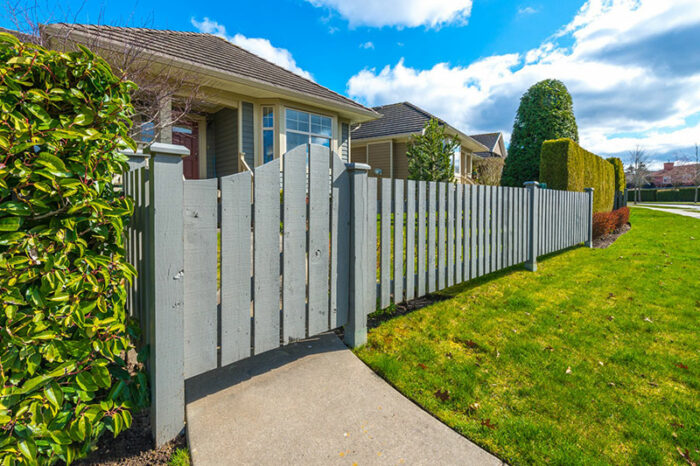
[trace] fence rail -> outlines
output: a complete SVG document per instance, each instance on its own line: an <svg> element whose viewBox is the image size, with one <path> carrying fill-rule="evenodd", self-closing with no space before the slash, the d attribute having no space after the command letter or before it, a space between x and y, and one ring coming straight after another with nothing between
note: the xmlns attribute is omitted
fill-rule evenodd
<svg viewBox="0 0 700 466"><path fill-rule="evenodd" d="M152 390L152 428L158 445L177 435L183 426L185 380L279 346L343 326L346 343L354 347L365 343L367 314L376 309L434 292L521 263L535 271L537 257L591 240L592 194L544 190L532 182L525 188L458 185L450 183L368 178L368 165L346 163L322 146L300 146L278 159L253 170L216 179L183 180L181 158L188 151L180 146L153 144L149 158L132 154L129 172L124 175L124 190L135 199L135 212L128 231L128 256L140 274L127 295L131 314L142 322L145 344L150 345L149 368Z"/></svg>

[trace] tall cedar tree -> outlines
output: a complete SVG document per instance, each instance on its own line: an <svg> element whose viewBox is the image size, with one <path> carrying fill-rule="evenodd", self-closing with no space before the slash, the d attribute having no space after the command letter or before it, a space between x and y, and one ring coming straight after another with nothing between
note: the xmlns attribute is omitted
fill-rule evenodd
<svg viewBox="0 0 700 466"><path fill-rule="evenodd" d="M413 180L454 182L454 171L452 157L456 149L460 144L459 139L455 136L446 135L444 126L436 119L432 119L426 123L422 134L412 136L407 150L409 179Z"/></svg>
<svg viewBox="0 0 700 466"><path fill-rule="evenodd" d="M559 80L548 79L535 84L522 96L514 123L510 144L501 182L503 186L521 187L525 181L539 181L540 155L542 143L547 140L563 138L568 138L578 142L578 131L573 109L572 99L565 85Z"/></svg>

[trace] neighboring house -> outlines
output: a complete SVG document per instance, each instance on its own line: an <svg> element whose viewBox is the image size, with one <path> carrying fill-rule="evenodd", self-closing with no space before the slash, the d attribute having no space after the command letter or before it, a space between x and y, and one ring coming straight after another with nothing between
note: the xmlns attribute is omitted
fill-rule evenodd
<svg viewBox="0 0 700 466"><path fill-rule="evenodd" d="M160 141L186 145L192 153L184 162L185 178L207 178L227 175L263 164L304 143L323 144L347 161L350 149L350 126L380 117L375 111L253 54L219 37L210 34L138 28L69 24L49 24L43 28L51 48L63 49L71 47L75 42L89 45L95 52L121 53L133 46L138 47L140 56L158 73L158 67L169 67L169 72L184 76L182 85L169 102L163 113L169 115L176 101L194 95L189 113L179 120L176 126L162 134Z"/></svg>
<svg viewBox="0 0 700 466"><path fill-rule="evenodd" d="M700 171L699 164L689 164L676 166L674 162L669 162L663 164L663 169L650 173L649 178L650 183L656 187L681 186L695 186L699 181L697 178Z"/></svg>
<svg viewBox="0 0 700 466"><path fill-rule="evenodd" d="M488 148L488 151L484 152L476 152L475 155L481 157L499 157L504 159L507 158L507 152L502 133L497 132L495 133L488 133L472 135L470 136Z"/></svg>
<svg viewBox="0 0 700 466"><path fill-rule="evenodd" d="M487 152L489 148L426 111L408 102L403 102L372 108L383 116L379 119L355 125L351 132L351 161L365 163L372 167L371 175L386 178L408 179L408 167L407 148L411 136L421 134L426 123L433 118L438 120L446 129L447 135L457 135L460 145L452 158L456 181L462 183L470 182L472 167L472 160L476 152Z"/></svg>

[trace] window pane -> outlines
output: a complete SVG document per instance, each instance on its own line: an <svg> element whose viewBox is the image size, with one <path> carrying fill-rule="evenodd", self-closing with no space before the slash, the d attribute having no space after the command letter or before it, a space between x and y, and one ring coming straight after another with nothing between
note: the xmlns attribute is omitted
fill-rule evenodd
<svg viewBox="0 0 700 466"><path fill-rule="evenodd" d="M329 148L330 146L330 139L321 137L312 136L311 139L311 143L314 144L322 145Z"/></svg>
<svg viewBox="0 0 700 466"><path fill-rule="evenodd" d="M298 146L303 144L307 144L309 141L309 135L290 132L286 132L287 148L287 152Z"/></svg>
<svg viewBox="0 0 700 466"><path fill-rule="evenodd" d="M286 128L289 130L293 130L307 132L309 131L309 114L304 112L300 112L295 110L287 109L286 112Z"/></svg>
<svg viewBox="0 0 700 466"><path fill-rule="evenodd" d="M266 163L272 161L274 157L274 130L263 130L263 163Z"/></svg>
<svg viewBox="0 0 700 466"><path fill-rule="evenodd" d="M273 107L263 107L263 127L266 128L274 128L274 114Z"/></svg>
<svg viewBox="0 0 700 466"><path fill-rule="evenodd" d="M311 133L316 134L324 135L330 137L332 134L332 118L311 114Z"/></svg>
<svg viewBox="0 0 700 466"><path fill-rule="evenodd" d="M457 176L461 174L461 147L458 146L453 153L452 162L454 168L454 172Z"/></svg>

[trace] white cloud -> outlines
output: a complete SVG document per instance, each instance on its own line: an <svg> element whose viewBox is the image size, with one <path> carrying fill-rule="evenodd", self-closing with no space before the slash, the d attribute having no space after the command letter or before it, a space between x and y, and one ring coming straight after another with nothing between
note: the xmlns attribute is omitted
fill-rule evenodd
<svg viewBox="0 0 700 466"><path fill-rule="evenodd" d="M360 43L360 48L365 49L374 49L375 47L373 43L374 42L368 41L361 44Z"/></svg>
<svg viewBox="0 0 700 466"><path fill-rule="evenodd" d="M435 28L448 24L465 24L470 15L473 0L315 0L306 0L316 7L326 7L335 11L348 20L351 26L362 26L381 27L385 26L406 27L414 27L423 26Z"/></svg>
<svg viewBox="0 0 700 466"><path fill-rule="evenodd" d="M428 69L419 69L408 66L403 59L382 69L365 69L353 76L347 86L349 95L371 105L407 100L414 102L468 132L501 130L509 136L520 96L533 84L543 79L554 78L562 80L572 94L582 145L591 150L604 154L626 151L639 143L650 151L667 152L679 150L700 140L700 124L688 127L684 119L700 111L700 52L696 45L700 39L700 11L695 0L676 0L672 3L653 0L588 0L571 22L535 49L523 52L486 57L466 66L452 66L448 63L439 63ZM570 39L569 46L561 46L562 39Z"/></svg>
<svg viewBox="0 0 700 466"><path fill-rule="evenodd" d="M273 46L268 39L260 38L250 38L238 33L233 36L228 36L225 26L206 17L201 21L197 21L195 18L191 18L191 24L200 32L213 34L223 38L240 47L245 49L254 54L290 71L310 80L313 80L312 74L298 66L291 53L286 49Z"/></svg>
<svg viewBox="0 0 700 466"><path fill-rule="evenodd" d="M524 7L520 7L518 10L518 14L521 15L530 15L534 14L538 12L538 10L531 6L528 6Z"/></svg>

